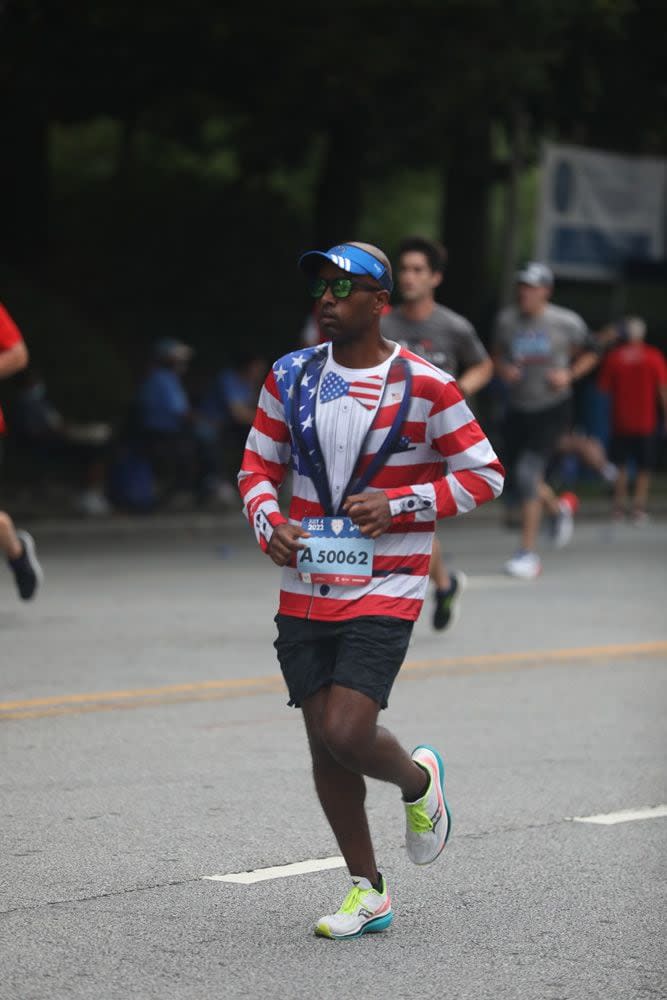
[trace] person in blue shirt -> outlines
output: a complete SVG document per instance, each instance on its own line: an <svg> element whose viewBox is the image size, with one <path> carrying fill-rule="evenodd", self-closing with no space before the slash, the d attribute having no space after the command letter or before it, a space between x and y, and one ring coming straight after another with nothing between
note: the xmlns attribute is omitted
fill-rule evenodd
<svg viewBox="0 0 667 1000"><path fill-rule="evenodd" d="M154 346L153 363L151 369L139 387L137 395L137 414L139 425L143 431L169 434L183 431L187 426L189 419L190 405L183 378L193 354L190 347L178 341L170 339L162 339Z"/></svg>
<svg viewBox="0 0 667 1000"><path fill-rule="evenodd" d="M215 376L199 407L198 418L198 432L201 440L206 440L209 444L210 468L216 480L216 489L220 500L236 502L237 490L235 486L236 476L241 463L246 439L255 417L257 402L262 385L270 366L268 361L259 353L250 350L238 352L230 363Z"/></svg>
<svg viewBox="0 0 667 1000"><path fill-rule="evenodd" d="M197 494L199 477L198 446L191 403L183 380L193 355L192 347L173 338L164 338L154 345L151 368L137 389L134 408L134 423L143 453L151 465L158 484L158 490L163 503L170 501L177 494Z"/></svg>

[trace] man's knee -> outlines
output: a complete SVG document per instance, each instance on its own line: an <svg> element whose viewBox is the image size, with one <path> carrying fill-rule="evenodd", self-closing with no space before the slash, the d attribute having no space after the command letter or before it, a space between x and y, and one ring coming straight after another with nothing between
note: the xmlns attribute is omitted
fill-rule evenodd
<svg viewBox="0 0 667 1000"><path fill-rule="evenodd" d="M365 757L375 732L375 722L371 726L366 719L348 711L338 711L334 709L326 712L322 720L321 735L323 743L331 756L339 763L353 770L358 770Z"/></svg>

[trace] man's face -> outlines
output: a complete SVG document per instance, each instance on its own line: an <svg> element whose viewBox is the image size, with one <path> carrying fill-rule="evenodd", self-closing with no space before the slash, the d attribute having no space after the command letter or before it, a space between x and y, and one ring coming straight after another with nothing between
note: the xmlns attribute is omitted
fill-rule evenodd
<svg viewBox="0 0 667 1000"><path fill-rule="evenodd" d="M531 316L539 314L542 310L550 297L551 289L547 286L535 286L519 282L516 287L516 294L518 307L521 313L525 315Z"/></svg>
<svg viewBox="0 0 667 1000"><path fill-rule="evenodd" d="M417 251L408 251L400 256L398 271L398 284L401 297L406 302L415 302L432 298L435 290L442 280L442 273L438 271L432 271L426 255Z"/></svg>
<svg viewBox="0 0 667 1000"><path fill-rule="evenodd" d="M364 288L354 288L347 298L338 299L333 294L331 287L327 287L322 297L316 301L317 318L323 333L335 343L346 343L361 339L370 327L389 297L387 293L382 291L369 275L354 275L339 268L329 261L325 261L316 272L316 276L329 280L336 278L348 278L354 282L362 284ZM365 290L369 286L375 286L375 291Z"/></svg>

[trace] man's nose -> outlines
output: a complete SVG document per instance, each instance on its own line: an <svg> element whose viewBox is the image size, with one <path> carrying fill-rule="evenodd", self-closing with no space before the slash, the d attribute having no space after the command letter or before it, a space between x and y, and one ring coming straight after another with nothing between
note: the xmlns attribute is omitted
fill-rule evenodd
<svg viewBox="0 0 667 1000"><path fill-rule="evenodd" d="M330 301L334 303L336 302L336 298L334 295L330 285L327 285L322 296L321 300L322 302L326 301Z"/></svg>

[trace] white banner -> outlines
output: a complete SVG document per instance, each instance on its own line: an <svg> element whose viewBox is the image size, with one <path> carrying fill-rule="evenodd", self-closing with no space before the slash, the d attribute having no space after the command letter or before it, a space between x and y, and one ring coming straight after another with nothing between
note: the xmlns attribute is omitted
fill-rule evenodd
<svg viewBox="0 0 667 1000"><path fill-rule="evenodd" d="M536 246L536 257L550 265L556 275L570 278L593 279L612 279L619 275L625 261L656 261L664 257L667 174L667 159L624 156L578 147L546 143L543 149Z"/></svg>

